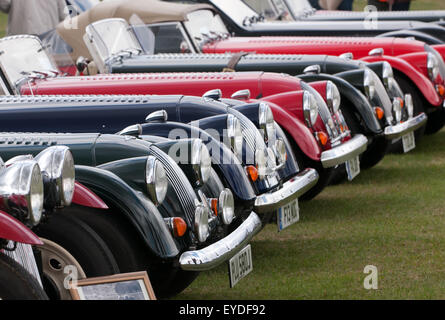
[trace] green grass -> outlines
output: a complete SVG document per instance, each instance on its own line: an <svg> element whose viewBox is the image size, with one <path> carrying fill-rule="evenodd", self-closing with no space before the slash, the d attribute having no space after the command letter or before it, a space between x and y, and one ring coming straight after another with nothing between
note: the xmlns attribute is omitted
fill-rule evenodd
<svg viewBox="0 0 445 320"><path fill-rule="evenodd" d="M202 273L194 283L180 295L177 299L445 299L445 143L445 129L438 134L424 138L414 152L404 155L389 155L377 166L364 172L352 182L330 187L314 200L301 204L301 221L278 234L275 225L268 225L252 242L254 271L231 290L229 286L226 264L210 272ZM379 290L364 290L363 285L364 275L363 270L366 265L375 265L379 272Z"/></svg>

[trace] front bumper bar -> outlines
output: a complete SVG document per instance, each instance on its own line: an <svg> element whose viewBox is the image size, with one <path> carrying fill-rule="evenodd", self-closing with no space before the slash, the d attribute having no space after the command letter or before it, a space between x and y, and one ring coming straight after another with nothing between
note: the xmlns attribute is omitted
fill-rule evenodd
<svg viewBox="0 0 445 320"><path fill-rule="evenodd" d="M309 167L288 181L277 191L260 195L255 199L254 209L258 214L275 211L286 204L289 203L302 195L310 189L317 183L319 176L316 170Z"/></svg>
<svg viewBox="0 0 445 320"><path fill-rule="evenodd" d="M212 269L231 258L247 245L255 235L259 232L262 227L261 220L255 212L251 212L249 216L239 227L226 237L202 249L198 250L184 252L179 259L179 264L182 269L188 271L204 271Z"/></svg>
<svg viewBox="0 0 445 320"><path fill-rule="evenodd" d="M334 167L354 158L364 152L367 148L368 139L364 135L360 134L356 134L352 139L338 146L326 151L322 152L321 157L321 162L323 167L326 168Z"/></svg>
<svg viewBox="0 0 445 320"><path fill-rule="evenodd" d="M386 140L393 140L401 137L421 127L426 124L428 118L425 113L421 113L415 117L411 118L405 122L392 126L386 127L384 133Z"/></svg>

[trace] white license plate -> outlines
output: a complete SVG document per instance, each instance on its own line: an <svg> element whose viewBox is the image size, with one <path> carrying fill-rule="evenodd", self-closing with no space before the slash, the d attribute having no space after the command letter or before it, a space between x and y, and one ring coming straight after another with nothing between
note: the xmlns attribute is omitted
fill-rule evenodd
<svg viewBox="0 0 445 320"><path fill-rule="evenodd" d="M277 213L277 217L278 231L282 231L282 230L299 221L299 209L298 198L290 203L280 208Z"/></svg>
<svg viewBox="0 0 445 320"><path fill-rule="evenodd" d="M402 137L403 150L405 154L406 153L412 150L416 147L415 141L415 137L414 132L410 132Z"/></svg>
<svg viewBox="0 0 445 320"><path fill-rule="evenodd" d="M347 172L348 180L351 181L360 173L360 161L358 156L353 159L349 160L345 163Z"/></svg>
<svg viewBox="0 0 445 320"><path fill-rule="evenodd" d="M229 269L230 287L233 288L239 281L250 273L253 269L252 257L251 248L250 244L249 244L233 257L229 261Z"/></svg>

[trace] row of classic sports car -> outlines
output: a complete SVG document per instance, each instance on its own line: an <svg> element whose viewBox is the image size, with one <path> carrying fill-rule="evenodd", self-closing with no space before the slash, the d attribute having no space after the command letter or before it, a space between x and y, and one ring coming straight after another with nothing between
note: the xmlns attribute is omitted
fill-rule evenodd
<svg viewBox="0 0 445 320"><path fill-rule="evenodd" d="M310 200L330 184L354 179L362 170L375 166L389 152L410 152L426 134L437 132L445 123L445 63L444 28L438 23L404 21L383 23L378 36L355 22L319 23L295 18L292 12L268 18L282 21L269 21L260 13L263 7L292 9L292 0L265 1L257 14L251 1L231 0L188 1L124 0L101 1L67 0L79 13L42 36L20 35L0 39L0 126L0 155L6 162L0 166L0 245L0 299L70 299L65 270L65 266L76 266L78 278L92 277L147 270L157 297L170 297L184 290L199 274L229 261L229 278L232 286L250 272L239 266L251 266L251 254L243 254L251 240L267 223L274 222L279 232L299 220L299 200ZM354 37L307 37L334 34Z"/></svg>

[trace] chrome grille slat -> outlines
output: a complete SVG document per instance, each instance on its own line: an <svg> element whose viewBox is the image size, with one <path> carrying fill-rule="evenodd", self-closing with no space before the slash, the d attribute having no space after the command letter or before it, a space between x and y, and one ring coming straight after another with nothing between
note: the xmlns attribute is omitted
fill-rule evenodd
<svg viewBox="0 0 445 320"><path fill-rule="evenodd" d="M198 200L194 190L191 186L189 181L183 172L175 162L167 155L155 146L151 146L150 149L151 153L163 164L169 181L175 192L184 210L186 216L190 227L194 225L195 211L195 200Z"/></svg>

